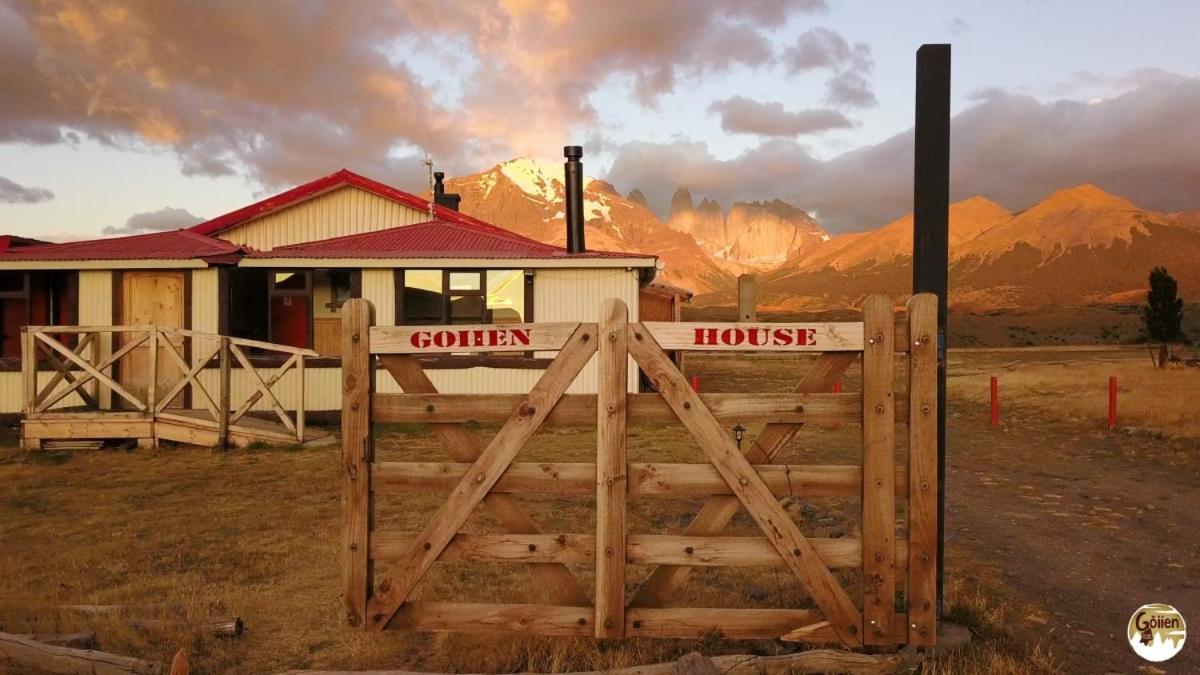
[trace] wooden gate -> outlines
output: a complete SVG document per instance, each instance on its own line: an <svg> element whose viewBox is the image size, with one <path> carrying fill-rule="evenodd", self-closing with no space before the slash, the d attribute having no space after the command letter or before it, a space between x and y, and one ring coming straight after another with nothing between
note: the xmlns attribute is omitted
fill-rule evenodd
<svg viewBox="0 0 1200 675"><path fill-rule="evenodd" d="M343 595L350 625L421 630L504 631L595 637L764 638L859 645L934 644L937 537L936 402L936 297L925 293L909 300L907 315L895 316L890 298L874 295L865 301L861 322L774 324L631 323L621 301L607 300L598 323L553 323L500 326L372 327L369 302L348 301L343 320ZM820 352L791 394L697 394L664 350ZM805 609L724 609L663 606L697 565L772 566L788 570L816 605ZM553 351L559 353L527 395L440 395L417 361L418 354ZM409 595L435 561L527 563L553 601L548 604L447 603L411 600ZM862 425L862 464L829 466L778 465L771 462L806 422ZM682 423L706 455L708 464L640 464L626 461L626 424ZM862 538L806 538L779 500L784 497L860 497ZM539 426L552 425L595 426L597 438L595 463L515 463L514 459ZM371 422L427 423L449 456L449 463L375 461ZM683 535L627 533L626 501L651 495L708 496ZM542 533L513 493L596 496L595 533ZM419 533L376 531L372 525L376 494L448 490L450 495ZM460 533L461 527L486 498L486 507L508 532L500 535ZM766 422L761 435L742 450L721 421ZM743 507L761 530L759 537L722 537L722 530ZM597 363L597 394L564 393L594 355ZM628 393L629 355L654 383L655 393ZM862 392L829 393L848 367L861 362ZM405 393L374 394L375 356ZM657 565L633 593L626 594L626 564ZM861 568L861 593L854 599L831 569ZM461 425L469 421L502 423L486 445ZM397 562L395 576L375 584L372 566L377 559ZM595 565L594 591L590 593L568 566ZM909 435L906 462L897 464L896 429L906 426ZM904 498L903 518L897 523L897 494Z"/></svg>

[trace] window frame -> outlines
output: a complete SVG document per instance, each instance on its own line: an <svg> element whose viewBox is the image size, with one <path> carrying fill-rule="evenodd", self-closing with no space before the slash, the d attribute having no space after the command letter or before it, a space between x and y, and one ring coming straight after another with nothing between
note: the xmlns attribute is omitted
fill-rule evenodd
<svg viewBox="0 0 1200 675"><path fill-rule="evenodd" d="M479 325L492 325L487 320L487 272L504 271L521 272L523 287L523 302L522 323L534 323L534 273L532 269L500 266L493 268L443 268L429 267L395 268L393 272L394 277L395 313L394 326L425 325L427 324L410 324L408 320L405 301L406 275L409 271L441 272L442 283L441 290L441 310L440 325L451 325L450 306L452 297L484 296L483 313L479 318ZM479 290L450 290L450 275L461 273L478 274L480 279Z"/></svg>
<svg viewBox="0 0 1200 675"><path fill-rule="evenodd" d="M265 320L264 333L260 336L254 336L247 338L278 344L274 331L274 318L273 299L283 297L304 298L308 317L304 348L313 350L315 337L316 301L316 273L325 272L331 275L345 272L348 277L351 298L362 298L362 270L358 268L317 267L313 268L241 268L251 270L260 270L265 273L265 284L256 288L265 289L266 299L264 311ZM237 268L230 268L219 276L222 296L220 325L222 334L242 338L242 334L235 335L233 328L233 319L230 315L234 294L243 288L234 283L233 276ZM278 288L276 275L284 273L300 274L304 280L303 288ZM267 365L285 360L281 355L256 350L250 357L256 364ZM314 357L308 361L320 367L340 365L340 355ZM342 302L332 309L340 311ZM331 304L335 297L331 288Z"/></svg>

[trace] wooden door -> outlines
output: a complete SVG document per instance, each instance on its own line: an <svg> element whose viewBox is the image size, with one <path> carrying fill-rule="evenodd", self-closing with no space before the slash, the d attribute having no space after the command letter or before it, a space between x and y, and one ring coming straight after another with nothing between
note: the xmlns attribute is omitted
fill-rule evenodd
<svg viewBox="0 0 1200 675"><path fill-rule="evenodd" d="M186 308L184 271L146 271L124 272L122 276L121 315L118 322L122 325L153 325L161 327L183 328ZM136 348L123 358L119 369L120 383L132 394L145 402L150 378L151 361L149 343ZM157 358L157 394L164 395L184 374L161 346ZM170 335L170 341L176 352L185 357L183 350L183 337ZM171 407L181 407L184 398L180 395ZM134 334L121 337L121 342L141 336Z"/></svg>

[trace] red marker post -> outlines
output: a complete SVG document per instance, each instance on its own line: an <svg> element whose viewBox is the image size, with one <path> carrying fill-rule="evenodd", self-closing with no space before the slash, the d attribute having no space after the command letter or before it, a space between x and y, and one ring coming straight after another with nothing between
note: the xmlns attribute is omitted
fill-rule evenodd
<svg viewBox="0 0 1200 675"><path fill-rule="evenodd" d="M990 418L992 426L999 426L999 412L998 389L998 377L992 376L990 380Z"/></svg>
<svg viewBox="0 0 1200 675"><path fill-rule="evenodd" d="M1117 376L1109 376L1108 401L1108 429L1114 429L1117 425Z"/></svg>

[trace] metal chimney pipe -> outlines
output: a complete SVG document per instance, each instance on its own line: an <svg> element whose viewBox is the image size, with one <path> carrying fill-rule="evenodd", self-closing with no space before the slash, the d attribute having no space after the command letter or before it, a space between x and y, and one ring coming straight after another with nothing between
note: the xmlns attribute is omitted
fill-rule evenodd
<svg viewBox="0 0 1200 675"><path fill-rule="evenodd" d="M582 253L586 251L584 225L583 170L581 160L583 152L581 146L564 146L564 155L567 159L564 166L565 198L566 246L568 253Z"/></svg>
<svg viewBox="0 0 1200 675"><path fill-rule="evenodd" d="M435 203L441 206L449 208L455 211L459 211L461 197L458 193L445 193L444 176L444 172L437 171L433 173L434 178L433 197Z"/></svg>

